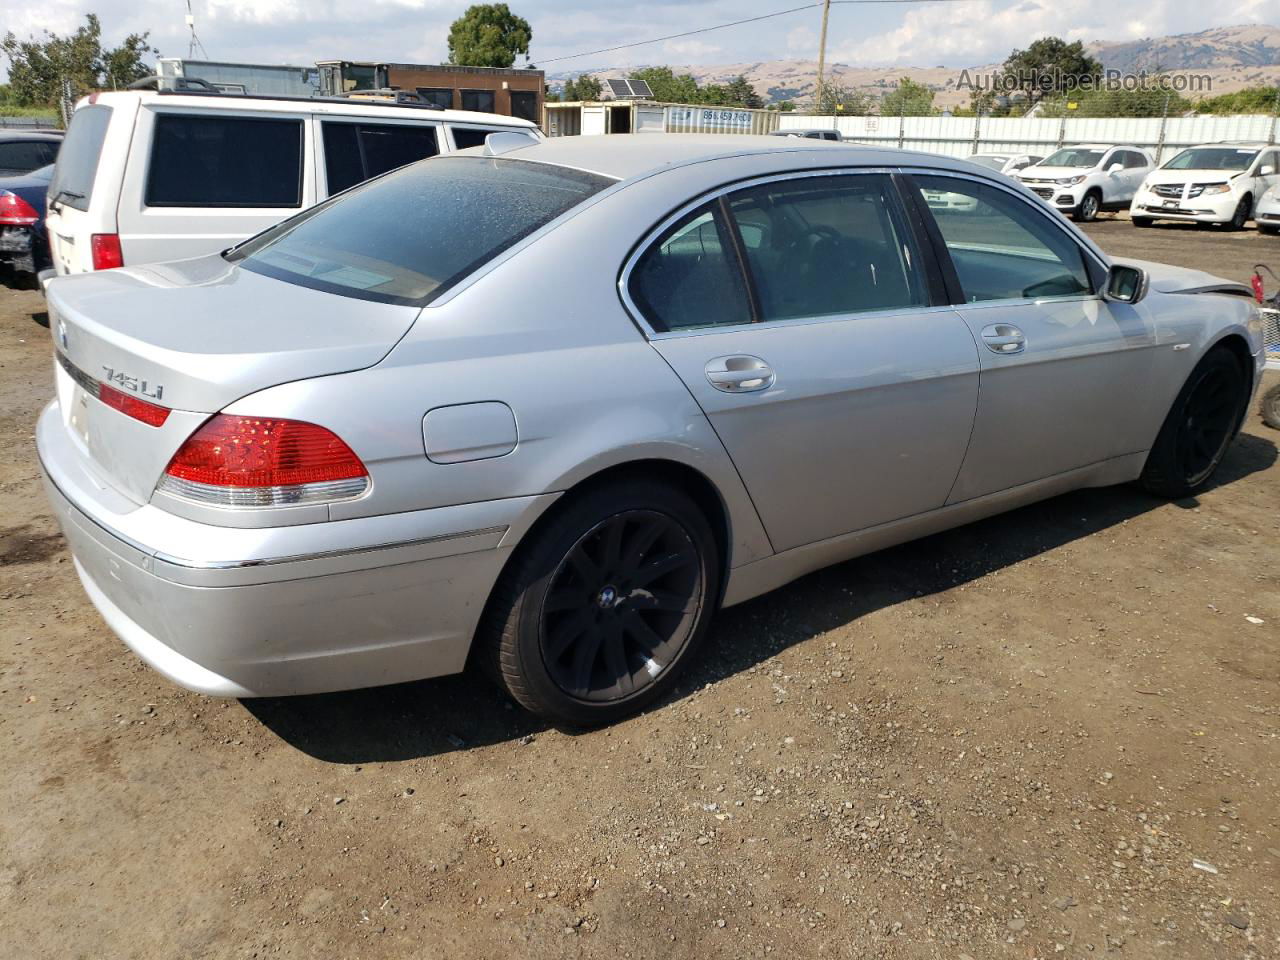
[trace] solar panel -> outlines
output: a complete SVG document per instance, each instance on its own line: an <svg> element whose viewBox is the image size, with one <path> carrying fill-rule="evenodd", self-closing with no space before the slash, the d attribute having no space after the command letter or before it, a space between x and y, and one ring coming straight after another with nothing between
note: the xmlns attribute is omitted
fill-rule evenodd
<svg viewBox="0 0 1280 960"><path fill-rule="evenodd" d="M610 90L616 99L652 99L653 95L651 89L646 81L626 78L611 78L606 80Z"/></svg>

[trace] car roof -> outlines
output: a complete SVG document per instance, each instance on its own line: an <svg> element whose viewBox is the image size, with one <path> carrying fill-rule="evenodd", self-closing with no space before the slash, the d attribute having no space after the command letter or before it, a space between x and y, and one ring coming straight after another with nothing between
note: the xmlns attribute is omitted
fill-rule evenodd
<svg viewBox="0 0 1280 960"><path fill-rule="evenodd" d="M648 133L644 134L558 137L501 151L501 156L574 168L622 180L635 179L663 170L722 158L827 152L835 163L866 166L871 165L928 167L970 172L980 169L963 160L927 153L796 137L777 137L770 135Z"/></svg>
<svg viewBox="0 0 1280 960"><path fill-rule="evenodd" d="M1198 144L1183 149L1218 148L1230 148L1253 149L1259 150L1275 146L1277 144L1271 144L1261 141L1237 141L1229 140L1225 141L1211 142Z"/></svg>
<svg viewBox="0 0 1280 960"><path fill-rule="evenodd" d="M335 98L279 97L230 94L174 93L149 90L107 92L93 95L80 102L110 105L136 101L169 107L293 114L304 113L453 122L524 128L535 128L535 124L529 121L504 115L449 109L433 109L420 105L351 98Z"/></svg>

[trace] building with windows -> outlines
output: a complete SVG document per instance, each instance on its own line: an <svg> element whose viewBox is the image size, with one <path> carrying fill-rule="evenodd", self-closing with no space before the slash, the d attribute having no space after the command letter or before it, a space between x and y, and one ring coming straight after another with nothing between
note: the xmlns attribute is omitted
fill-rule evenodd
<svg viewBox="0 0 1280 960"><path fill-rule="evenodd" d="M367 90L395 89L415 92L425 100L447 109L458 109L507 115L539 123L541 119L545 86L545 72L534 69L342 61L318 61L322 95L331 96Z"/></svg>

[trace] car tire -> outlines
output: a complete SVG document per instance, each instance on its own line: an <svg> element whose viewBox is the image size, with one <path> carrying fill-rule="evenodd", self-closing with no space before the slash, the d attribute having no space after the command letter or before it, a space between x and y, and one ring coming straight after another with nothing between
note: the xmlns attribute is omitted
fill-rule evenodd
<svg viewBox="0 0 1280 960"><path fill-rule="evenodd" d="M1142 228L1147 228L1152 226L1153 222L1152 218L1142 217L1132 217L1132 222L1135 227Z"/></svg>
<svg viewBox="0 0 1280 960"><path fill-rule="evenodd" d="M1261 418L1267 426L1280 430L1280 383L1268 389L1263 396L1260 407Z"/></svg>
<svg viewBox="0 0 1280 960"><path fill-rule="evenodd" d="M1235 355L1224 346L1210 351L1195 367L1175 399L1150 452L1140 478L1141 485L1151 494L1174 499L1190 496L1204 485L1215 471L1240 426L1249 393L1245 374Z"/></svg>
<svg viewBox="0 0 1280 960"><path fill-rule="evenodd" d="M1088 191L1073 212L1073 218L1078 222L1091 222L1096 219L1101 206L1101 197L1096 191Z"/></svg>
<svg viewBox="0 0 1280 960"><path fill-rule="evenodd" d="M1242 197L1227 225L1229 230L1237 231L1243 229L1251 214L1252 200L1251 196L1247 195Z"/></svg>
<svg viewBox="0 0 1280 960"><path fill-rule="evenodd" d="M1259 224L1258 228L1261 233L1268 235L1280 235L1280 226Z"/></svg>
<svg viewBox="0 0 1280 960"><path fill-rule="evenodd" d="M654 480L642 478L602 484L569 497L535 528L508 563L490 597L477 636L477 653L490 676L523 708L552 723L586 727L609 723L635 712L669 691L704 637L718 602L721 570L718 543L707 520L694 501L678 489Z"/></svg>

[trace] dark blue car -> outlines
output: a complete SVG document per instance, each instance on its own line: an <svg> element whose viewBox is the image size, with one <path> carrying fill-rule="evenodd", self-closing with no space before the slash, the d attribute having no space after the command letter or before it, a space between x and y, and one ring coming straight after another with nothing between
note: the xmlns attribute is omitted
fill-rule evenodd
<svg viewBox="0 0 1280 960"><path fill-rule="evenodd" d="M45 230L46 198L54 168L52 163L24 175L0 177L0 264L7 264L28 283L38 271L50 265L49 247Z"/></svg>

